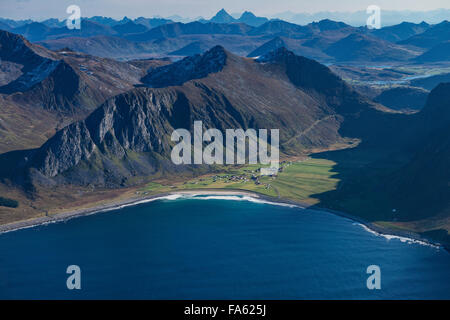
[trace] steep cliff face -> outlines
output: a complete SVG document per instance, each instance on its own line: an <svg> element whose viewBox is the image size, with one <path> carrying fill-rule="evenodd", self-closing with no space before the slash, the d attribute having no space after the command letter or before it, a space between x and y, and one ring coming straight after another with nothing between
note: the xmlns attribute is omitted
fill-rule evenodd
<svg viewBox="0 0 450 320"><path fill-rule="evenodd" d="M192 170L191 166L174 166L170 160L171 145L170 136L174 129L182 128L192 131L194 121L201 120L205 128L217 128L223 132L227 129L280 129L281 151L286 154L298 154L310 148L325 148L341 140L339 129L347 114L368 111L371 105L348 87L325 67L314 61L298 57L285 50L280 50L260 62L252 59L241 58L231 54L220 47L215 47L201 56L152 69L145 81L151 86L158 84L170 85L164 88L136 88L107 100L84 120L70 125L60 131L39 149L31 152L23 166L40 183L62 183L116 185L131 183L137 178L158 173ZM181 86L171 82L177 75L183 81Z"/></svg>
<svg viewBox="0 0 450 320"><path fill-rule="evenodd" d="M51 139L40 148L33 157L33 161L37 164L36 168L46 176L53 177L62 172L78 164L81 160L88 159L94 150L94 144L90 136L90 133L84 122L77 122L72 124L60 131Z"/></svg>
<svg viewBox="0 0 450 320"><path fill-rule="evenodd" d="M148 89L142 88L115 97L107 101L97 109L85 120L76 122L62 129L39 149L31 152L24 166L30 170L35 179L45 183L52 183L45 179L57 177L56 181L62 183L91 183L104 185L111 184L116 185L133 176L144 175L151 175L155 170L153 157L168 158L170 150L167 137L170 126L165 116L171 114L173 105L180 99L180 93L174 92L154 92Z"/></svg>

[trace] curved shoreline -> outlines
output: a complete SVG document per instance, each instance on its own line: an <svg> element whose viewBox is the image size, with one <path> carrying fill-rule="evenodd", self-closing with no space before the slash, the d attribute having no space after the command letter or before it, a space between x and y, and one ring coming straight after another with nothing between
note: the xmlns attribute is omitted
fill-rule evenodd
<svg viewBox="0 0 450 320"><path fill-rule="evenodd" d="M182 190L157 194L144 197L132 198L125 200L97 206L91 208L75 210L37 218L9 223L9 224L0 225L0 234L14 231L22 229L35 227L52 223L63 222L75 218L120 209L124 207L131 206L154 201L161 199L166 199L171 196L181 195L202 196L207 195L228 196L232 195L237 196L248 196L267 203L291 205L305 209L314 210L330 213L353 221L362 225L367 231L380 236L393 237L423 243L435 247L439 247L443 248L450 253L450 250L444 245L433 240L425 238L414 232L396 230L382 227L376 225L359 217L338 211L287 199L277 198L264 195L254 192L236 189L193 189L189 190Z"/></svg>

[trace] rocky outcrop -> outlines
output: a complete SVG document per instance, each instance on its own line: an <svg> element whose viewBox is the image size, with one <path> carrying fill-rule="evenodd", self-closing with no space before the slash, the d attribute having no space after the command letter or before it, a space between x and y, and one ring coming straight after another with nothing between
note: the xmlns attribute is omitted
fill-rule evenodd
<svg viewBox="0 0 450 320"><path fill-rule="evenodd" d="M61 130L51 139L46 142L36 153L33 157L32 160L38 170L44 175L49 177L53 177L62 172L76 165L82 160L87 160L91 155L95 146L91 138L90 133L84 122L76 122Z"/></svg>

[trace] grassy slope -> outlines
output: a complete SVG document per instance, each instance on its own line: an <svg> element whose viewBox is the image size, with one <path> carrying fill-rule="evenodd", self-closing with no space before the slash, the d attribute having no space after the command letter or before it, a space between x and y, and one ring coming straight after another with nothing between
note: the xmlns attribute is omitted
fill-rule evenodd
<svg viewBox="0 0 450 320"><path fill-rule="evenodd" d="M318 200L312 197L313 194L329 191L334 189L338 181L334 178L332 169L334 162L321 159L307 159L301 161L290 162L285 164L283 172L281 172L275 177L261 176L255 171L261 166L257 165L248 165L237 169L235 168L224 169L223 173L199 177L184 182L170 183L165 180L149 183L139 191L144 192L153 193L182 190L203 189L237 189L250 191L260 193L264 195L289 199L310 204L317 204ZM252 175L258 178L260 184L256 184L254 180L251 179ZM241 178L236 181L230 180L233 176L237 176Z"/></svg>

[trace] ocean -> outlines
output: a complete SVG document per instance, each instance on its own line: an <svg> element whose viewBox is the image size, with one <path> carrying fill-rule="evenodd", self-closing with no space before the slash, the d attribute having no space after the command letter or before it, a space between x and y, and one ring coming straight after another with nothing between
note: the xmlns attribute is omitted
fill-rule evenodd
<svg viewBox="0 0 450 320"><path fill-rule="evenodd" d="M381 236L351 220L326 212L285 205L267 203L244 196L174 196L56 223L0 234L0 299L450 299L450 254L442 248L398 237ZM68 277L67 268L71 265L79 266L81 289L68 290L66 283ZM367 289L367 268L372 265L379 266L380 289Z"/></svg>

